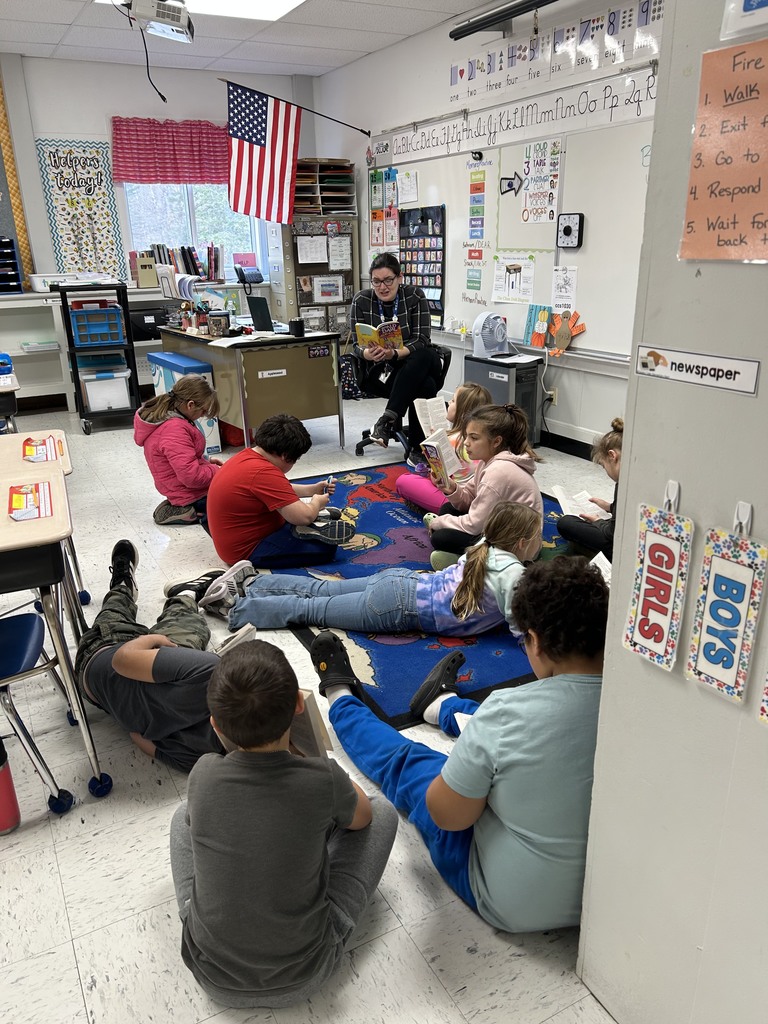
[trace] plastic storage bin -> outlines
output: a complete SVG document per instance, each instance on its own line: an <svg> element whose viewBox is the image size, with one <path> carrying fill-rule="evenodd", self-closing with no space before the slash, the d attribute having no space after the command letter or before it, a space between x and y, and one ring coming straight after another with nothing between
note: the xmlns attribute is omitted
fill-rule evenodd
<svg viewBox="0 0 768 1024"><path fill-rule="evenodd" d="M131 398L129 388L130 369L122 371L110 372L81 373L80 378L84 402L87 412L92 413L131 408Z"/></svg>
<svg viewBox="0 0 768 1024"><path fill-rule="evenodd" d="M155 394L158 395L166 393L173 388L174 383L182 376L193 373L203 375L213 387L212 365L174 352L148 352L146 357L150 368ZM206 440L206 455L221 453L222 449L218 420L214 417L204 417L194 421Z"/></svg>
<svg viewBox="0 0 768 1024"><path fill-rule="evenodd" d="M70 310L74 346L78 348L95 346L116 345L124 345L126 341L121 309L117 307L97 309Z"/></svg>

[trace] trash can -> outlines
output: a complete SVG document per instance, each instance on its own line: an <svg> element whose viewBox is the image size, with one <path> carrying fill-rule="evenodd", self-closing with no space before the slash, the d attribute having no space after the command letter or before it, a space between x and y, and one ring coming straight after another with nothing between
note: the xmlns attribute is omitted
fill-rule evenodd
<svg viewBox="0 0 768 1024"><path fill-rule="evenodd" d="M212 369L210 364L193 358L172 352L148 352L146 357L150 367L155 394L158 395L166 393L172 389L175 382L181 377L192 373L204 376L214 388ZM207 456L222 452L218 420L214 417L202 417L194 422L205 438Z"/></svg>

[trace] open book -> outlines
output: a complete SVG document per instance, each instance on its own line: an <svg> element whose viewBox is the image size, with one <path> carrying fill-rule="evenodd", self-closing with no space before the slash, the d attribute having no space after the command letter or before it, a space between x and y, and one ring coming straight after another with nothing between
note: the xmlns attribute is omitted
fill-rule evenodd
<svg viewBox="0 0 768 1024"><path fill-rule="evenodd" d="M375 327L370 325L358 323L354 326L358 344L362 347L370 347L377 345L383 348L397 349L403 345L403 336L399 321L386 321Z"/></svg>
<svg viewBox="0 0 768 1024"><path fill-rule="evenodd" d="M598 568L609 587L611 584L612 566L603 552L598 552L591 560L590 564Z"/></svg>
<svg viewBox="0 0 768 1024"><path fill-rule="evenodd" d="M568 495L562 487L556 485L551 488L553 496L558 500L564 513L568 515L580 516L586 514L605 520L612 518L610 514L591 501L587 492L583 491L573 495Z"/></svg>
<svg viewBox="0 0 768 1024"><path fill-rule="evenodd" d="M450 477L463 471L465 467L458 457L444 429L440 428L424 439L420 447L433 475L441 485L447 485Z"/></svg>
<svg viewBox="0 0 768 1024"><path fill-rule="evenodd" d="M420 424L426 436L440 429L447 431L451 426L446 416L446 405L442 397L437 396L432 398L417 398L412 402Z"/></svg>

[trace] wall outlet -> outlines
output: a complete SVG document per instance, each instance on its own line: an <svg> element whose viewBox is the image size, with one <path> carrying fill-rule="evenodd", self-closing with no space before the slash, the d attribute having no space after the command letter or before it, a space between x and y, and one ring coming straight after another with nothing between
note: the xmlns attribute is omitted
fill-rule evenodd
<svg viewBox="0 0 768 1024"><path fill-rule="evenodd" d="M551 405L555 407L558 403L558 388L553 386L548 393L551 399Z"/></svg>

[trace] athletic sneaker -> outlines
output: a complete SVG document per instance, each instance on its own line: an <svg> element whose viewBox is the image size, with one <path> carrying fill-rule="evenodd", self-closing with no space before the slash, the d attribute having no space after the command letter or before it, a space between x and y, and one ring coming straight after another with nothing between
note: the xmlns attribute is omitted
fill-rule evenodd
<svg viewBox="0 0 768 1024"><path fill-rule="evenodd" d="M385 411L383 415L378 419L371 431L370 436L376 443L384 447L388 446L390 440L396 440L397 433L400 428L397 416L389 411Z"/></svg>
<svg viewBox="0 0 768 1024"><path fill-rule="evenodd" d="M248 584L257 573L250 561L241 560L220 575L212 582L199 601L199 605L208 612L226 617L238 598L244 596Z"/></svg>
<svg viewBox="0 0 768 1024"><path fill-rule="evenodd" d="M433 570L440 571L452 565L458 564L459 556L453 553L440 550L433 550L430 555L430 563Z"/></svg>
<svg viewBox="0 0 768 1024"><path fill-rule="evenodd" d="M293 526L292 531L293 535L300 539L309 539L316 540L329 545L336 546L349 542L356 532L354 525L344 520L340 519L317 525L317 523L305 526Z"/></svg>
<svg viewBox="0 0 768 1024"><path fill-rule="evenodd" d="M187 579L171 581L164 586L164 595L168 598L183 596L189 596L194 598L197 605L212 583L223 575L224 570L218 569L212 569L191 580Z"/></svg>
<svg viewBox="0 0 768 1024"><path fill-rule="evenodd" d="M425 462L421 450L412 448L408 453L406 460L407 465L419 475L425 476L429 476L429 467Z"/></svg>
<svg viewBox="0 0 768 1024"><path fill-rule="evenodd" d="M153 512L153 519L156 524L166 526L196 524L199 520L198 515L193 505L177 506L171 504L168 500L165 500L157 506Z"/></svg>
<svg viewBox="0 0 768 1024"><path fill-rule="evenodd" d="M437 518L437 513L427 512L423 517L422 521L425 527L429 528L432 521Z"/></svg>
<svg viewBox="0 0 768 1024"><path fill-rule="evenodd" d="M131 541L124 539L119 541L113 546L110 569L111 576L110 589L122 585L126 587L135 601L138 596L138 589L135 582L134 573L139 561L138 551Z"/></svg>

